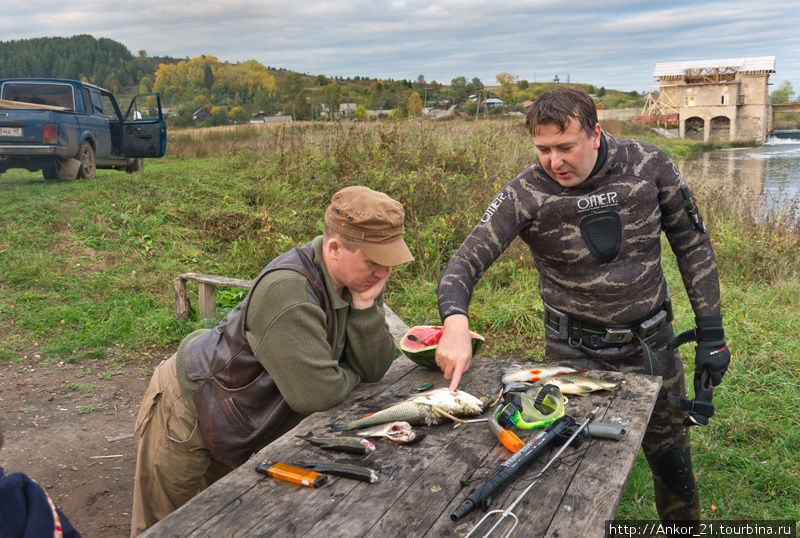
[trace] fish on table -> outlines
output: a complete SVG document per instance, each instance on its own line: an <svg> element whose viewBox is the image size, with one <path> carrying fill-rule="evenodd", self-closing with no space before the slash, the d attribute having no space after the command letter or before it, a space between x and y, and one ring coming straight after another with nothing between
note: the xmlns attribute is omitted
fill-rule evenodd
<svg viewBox="0 0 800 538"><path fill-rule="evenodd" d="M531 383L535 383L554 375L585 372L588 370L577 370L571 367L554 365L550 366L546 365L537 365L533 367L525 367L517 365L513 365L502 369L502 373L501 382L505 385L516 382Z"/></svg>
<svg viewBox="0 0 800 538"><path fill-rule="evenodd" d="M420 424L429 425L438 424L441 419L446 418L452 419L465 416L477 416L483 412L484 404L479 398L461 390L451 391L447 388L439 388L414 395L400 402L380 411L370 414L360 419L347 423L332 424L328 426L336 431L350 430L368 427L389 422L403 421L413 424Z"/></svg>
<svg viewBox="0 0 800 538"><path fill-rule="evenodd" d="M549 384L557 386L562 394L576 395L581 396L593 392L603 390L611 390L617 388L620 383L605 380L578 373L568 373L566 374L557 374L544 378L536 384L541 385Z"/></svg>
<svg viewBox="0 0 800 538"><path fill-rule="evenodd" d="M326 436L314 435L312 431L303 436L296 435L296 437L311 443L324 449L356 454L363 455L367 455L375 450L375 444L364 438L349 436Z"/></svg>
<svg viewBox="0 0 800 538"><path fill-rule="evenodd" d="M383 437L395 442L407 444L417 442L423 435L419 435L413 431L412 427L408 422L402 421L396 421L379 425L363 430L355 432L355 434L364 437Z"/></svg>
<svg viewBox="0 0 800 538"><path fill-rule="evenodd" d="M347 463L333 462L317 462L301 461L297 460L290 464L317 472L337 476L354 479L370 483L374 483L378 481L378 472L370 468Z"/></svg>

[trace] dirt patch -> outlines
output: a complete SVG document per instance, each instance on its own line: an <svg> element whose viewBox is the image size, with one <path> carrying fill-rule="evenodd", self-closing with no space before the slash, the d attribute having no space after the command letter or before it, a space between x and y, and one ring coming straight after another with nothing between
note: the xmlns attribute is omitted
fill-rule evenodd
<svg viewBox="0 0 800 538"><path fill-rule="evenodd" d="M135 416L153 369L168 352L154 354L157 358L146 363L109 364L109 360L83 360L77 364L55 364L31 366L27 364L4 363L0 384L0 418L5 434L5 445L0 452L0 464L6 473L25 472L44 487L82 535L89 537L129 536L137 440L133 436Z"/></svg>

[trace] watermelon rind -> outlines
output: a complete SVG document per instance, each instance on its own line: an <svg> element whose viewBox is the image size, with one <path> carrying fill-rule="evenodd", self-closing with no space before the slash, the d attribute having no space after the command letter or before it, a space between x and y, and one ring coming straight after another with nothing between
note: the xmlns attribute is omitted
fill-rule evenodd
<svg viewBox="0 0 800 538"><path fill-rule="evenodd" d="M415 363L426 368L437 371L441 371L435 360L435 354L438 343L424 347L414 349L409 347L410 341L409 336L414 335L415 331L419 332L420 329L431 330L441 330L441 326L416 326L410 328L402 338L398 347L407 357ZM477 353L485 340L480 334L470 331L472 339L472 347L473 357ZM415 346L420 345L415 342Z"/></svg>

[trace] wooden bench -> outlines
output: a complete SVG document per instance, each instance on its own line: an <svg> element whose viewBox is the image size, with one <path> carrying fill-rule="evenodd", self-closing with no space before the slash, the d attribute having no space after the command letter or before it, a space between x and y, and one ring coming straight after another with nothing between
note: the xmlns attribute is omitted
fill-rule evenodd
<svg viewBox="0 0 800 538"><path fill-rule="evenodd" d="M221 286L249 290L252 286L253 281L198 273L182 273L173 280L176 319L183 320L187 318L192 308L187 293L186 282L190 280L198 283L198 290L199 298L198 302L199 314L200 319L212 319L216 317L216 287Z"/></svg>

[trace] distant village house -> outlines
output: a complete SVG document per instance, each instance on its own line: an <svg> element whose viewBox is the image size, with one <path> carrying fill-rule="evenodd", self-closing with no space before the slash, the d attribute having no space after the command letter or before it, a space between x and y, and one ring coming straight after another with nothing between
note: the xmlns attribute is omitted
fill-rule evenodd
<svg viewBox="0 0 800 538"><path fill-rule="evenodd" d="M293 121L292 116L279 113L274 115L269 115L262 111L260 111L252 116L249 121L250 124L261 124L270 123L289 122Z"/></svg>

